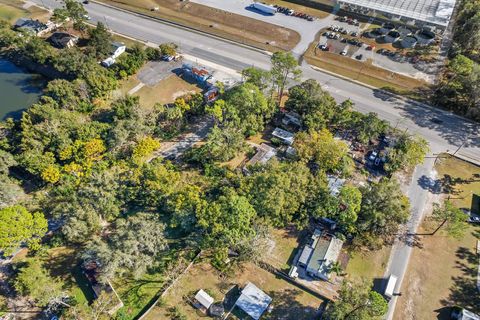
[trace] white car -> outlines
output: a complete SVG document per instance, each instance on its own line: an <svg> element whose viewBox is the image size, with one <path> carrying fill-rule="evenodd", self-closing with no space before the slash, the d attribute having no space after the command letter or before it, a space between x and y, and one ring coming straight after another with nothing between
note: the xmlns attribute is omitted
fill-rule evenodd
<svg viewBox="0 0 480 320"><path fill-rule="evenodd" d="M371 155L370 153L369 159L370 161L374 161L377 157L378 155L377 151L372 151Z"/></svg>
<svg viewBox="0 0 480 320"><path fill-rule="evenodd" d="M339 53L341 54L339 55L346 56L348 51L348 47L346 47Z"/></svg>

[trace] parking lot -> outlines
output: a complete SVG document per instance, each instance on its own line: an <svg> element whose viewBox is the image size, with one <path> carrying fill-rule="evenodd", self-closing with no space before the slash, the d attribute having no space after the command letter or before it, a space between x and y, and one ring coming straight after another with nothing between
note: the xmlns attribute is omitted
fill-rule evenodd
<svg viewBox="0 0 480 320"><path fill-rule="evenodd" d="M326 29L324 29L318 43L318 50L322 50L341 55L364 62L370 60L373 65L390 71L425 81L431 83L433 82L437 73L435 69L430 69L424 65L426 63L418 62L412 63L411 59L399 53L389 44L378 44L373 40L362 37L365 28L362 29L360 25L356 25L352 23L343 22L336 20Z"/></svg>

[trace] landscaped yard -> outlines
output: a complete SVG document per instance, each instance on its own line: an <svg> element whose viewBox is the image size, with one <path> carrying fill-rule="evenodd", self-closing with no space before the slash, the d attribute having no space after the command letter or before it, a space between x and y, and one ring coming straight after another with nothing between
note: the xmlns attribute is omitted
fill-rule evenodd
<svg viewBox="0 0 480 320"><path fill-rule="evenodd" d="M476 251L477 242L480 238L480 226L469 225L465 232L464 237L457 239L447 236L442 230L434 235L425 235L419 236L419 247L414 249L408 271L401 290L402 294L398 301L395 314L397 319L449 319L449 306L458 305L480 314L480 308L479 293L476 285L479 257ZM463 208L469 208L471 203L471 196L473 191L480 192L480 168L463 161L442 154L437 162L438 178L450 185L450 194L452 202L457 206ZM427 220L420 228L419 233L427 234L432 232L439 224Z"/></svg>
<svg viewBox="0 0 480 320"><path fill-rule="evenodd" d="M253 283L272 298L273 311L269 314L265 314L264 319L296 319L303 320L312 319L313 315L322 302L322 300L304 292L291 284L252 264L247 264L227 277L223 276L210 265L206 263L201 263L192 267L175 285L164 298L162 304L154 308L152 312L146 318L147 320L162 319L168 319L168 310L174 306L190 320L197 320L204 319L205 315L193 308L189 302L194 296L199 289L203 289L209 293L216 301L221 301L230 290L236 286L242 287L249 281ZM237 310L227 319L238 319L235 315Z"/></svg>

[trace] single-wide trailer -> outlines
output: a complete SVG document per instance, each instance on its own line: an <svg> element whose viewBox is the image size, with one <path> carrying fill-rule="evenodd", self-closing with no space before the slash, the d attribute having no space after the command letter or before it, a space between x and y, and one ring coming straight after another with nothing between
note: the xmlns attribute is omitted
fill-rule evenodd
<svg viewBox="0 0 480 320"><path fill-rule="evenodd" d="M265 4L258 2L254 2L251 6L251 8L253 8L267 14L274 15L277 11L277 9L273 6Z"/></svg>

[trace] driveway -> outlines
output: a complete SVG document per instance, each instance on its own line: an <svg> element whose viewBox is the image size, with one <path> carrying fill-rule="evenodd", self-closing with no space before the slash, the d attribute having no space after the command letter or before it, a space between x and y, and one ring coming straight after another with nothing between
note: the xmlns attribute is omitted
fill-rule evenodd
<svg viewBox="0 0 480 320"><path fill-rule="evenodd" d="M190 0L190 1L207 6L217 8L240 15L248 17L284 27L295 31L299 33L301 37L300 41L292 51L296 56L301 56L306 50L311 42L313 42L318 31L329 26L334 20L334 15L330 15L324 19L316 19L313 21L309 21L301 18L289 16L282 13L278 13L274 15L267 15L257 10L248 8L254 1L250 0Z"/></svg>
<svg viewBox="0 0 480 320"><path fill-rule="evenodd" d="M173 61L169 62L161 61L150 61L138 72L137 77L143 84L153 87L159 82L172 74L172 70L179 68L183 65L181 61Z"/></svg>

